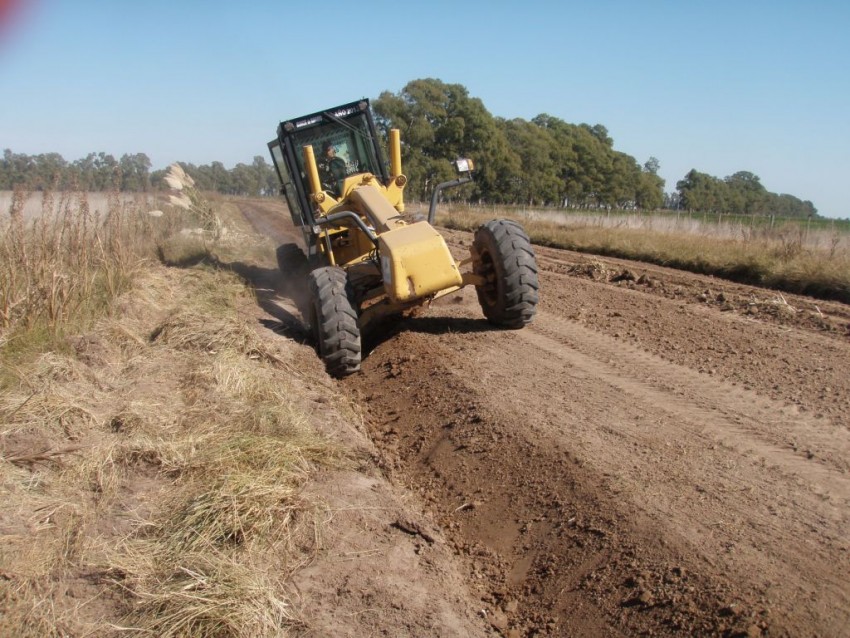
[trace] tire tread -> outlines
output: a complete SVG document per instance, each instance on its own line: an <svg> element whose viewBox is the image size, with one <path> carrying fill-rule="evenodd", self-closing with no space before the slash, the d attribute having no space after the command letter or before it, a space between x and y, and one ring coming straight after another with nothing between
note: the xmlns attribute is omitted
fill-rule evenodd
<svg viewBox="0 0 850 638"><path fill-rule="evenodd" d="M480 274L496 278L495 290L477 288L479 300L486 318L492 323L503 327L517 329L529 324L534 317L539 299L539 280L535 254L529 238L520 225L512 220L492 220L482 225L475 233L474 248L478 255L486 254L489 258L488 262L479 259L475 270Z"/></svg>
<svg viewBox="0 0 850 638"><path fill-rule="evenodd" d="M337 378L359 371L362 357L362 347L358 317L353 300L355 295L343 268L328 266L315 269L307 276L312 300L311 307L311 323L317 343L317 348L329 374Z"/></svg>

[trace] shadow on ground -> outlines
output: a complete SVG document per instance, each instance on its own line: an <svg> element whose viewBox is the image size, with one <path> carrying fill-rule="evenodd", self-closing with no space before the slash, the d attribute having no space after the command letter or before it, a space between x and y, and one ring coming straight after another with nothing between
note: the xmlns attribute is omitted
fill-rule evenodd
<svg viewBox="0 0 850 638"><path fill-rule="evenodd" d="M273 319L264 318L259 320L264 327L278 334L302 343L312 343L313 339L308 324L310 298L307 283L308 268L305 256L295 244L284 244L277 250L278 268L269 268L239 261L227 262L210 253L199 254L177 261L170 261L159 255L163 264L170 267L189 268L202 264L232 271L254 289L258 305ZM414 315L405 317L391 316L378 321L362 334L363 354L364 358L382 344L405 331L438 335L449 333L463 334L497 330L483 318L477 319L455 317ZM294 307L294 312L284 306Z"/></svg>
<svg viewBox="0 0 850 638"><path fill-rule="evenodd" d="M200 253L178 260L169 260L160 252L159 257L164 266L186 269L201 265L219 269L232 271L254 290L258 306L274 319L259 319L260 324L274 332L303 343L311 339L308 327L301 317L307 317L309 295L306 285L306 279L296 266L289 270L291 276L283 276L278 268L269 268L250 263L238 261L227 262L210 253ZM294 313L284 305L294 306Z"/></svg>

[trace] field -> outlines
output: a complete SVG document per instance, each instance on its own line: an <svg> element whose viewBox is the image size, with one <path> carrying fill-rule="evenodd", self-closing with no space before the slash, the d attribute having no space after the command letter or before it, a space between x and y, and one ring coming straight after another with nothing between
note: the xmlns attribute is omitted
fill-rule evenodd
<svg viewBox="0 0 850 638"><path fill-rule="evenodd" d="M101 192L85 193L85 200L90 212L94 215L104 216L117 201L124 205L133 205L142 208L156 208L155 197L151 195L139 194L115 194ZM45 203L44 193L43 192L28 193L21 209L24 219L31 220L45 213ZM73 200L81 194L67 193L47 195L52 201L49 205L53 214L64 206L66 202ZM14 195L12 191L0 191L0 210L4 215L11 209Z"/></svg>
<svg viewBox="0 0 850 638"><path fill-rule="evenodd" d="M850 628L850 557L846 531L850 516L850 309L846 304L666 267L669 255L650 263L556 248L567 240L585 252L614 241L633 248L639 235L656 235L652 250L671 250L690 234L706 254L710 233L654 221L547 220L521 212L537 242L542 302L534 324L521 331L495 331L482 319L473 289L437 301L426 315L386 325L368 338L363 371L339 383L326 377L306 335L303 279L281 277L274 263L274 246L298 240L284 207L274 200L210 201L221 223L214 229L189 215L148 217L144 206L113 205L116 223L81 237L93 257L84 270L100 292L82 296L78 311L4 325L0 446L3 476L0 633L13 635L320 636L423 635L508 636L844 636ZM830 229L810 230L796 253L816 259L810 273L828 272L830 263L847 258L846 236L831 245ZM441 230L458 258L472 239L464 228L495 211L451 210ZM48 261L58 251L43 250L18 262L36 288L69 271L69 261ZM762 257L782 249L781 235L747 239ZM64 234L29 234L29 247L62 245ZM103 285L120 265L120 286ZM717 224L717 241L732 240Z"/></svg>
<svg viewBox="0 0 850 638"><path fill-rule="evenodd" d="M441 215L440 222L451 228L472 230L484 220L496 217L510 217L521 221L536 243L548 246L642 261L730 279L735 281L850 303L850 225L839 220L773 220L769 218L722 216L692 216L684 214L618 214L544 211L521 209L479 208L453 207Z"/></svg>

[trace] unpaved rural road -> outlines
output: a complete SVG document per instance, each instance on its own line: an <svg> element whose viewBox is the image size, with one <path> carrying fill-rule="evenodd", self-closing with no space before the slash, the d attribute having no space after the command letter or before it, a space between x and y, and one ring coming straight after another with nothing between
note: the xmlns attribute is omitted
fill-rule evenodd
<svg viewBox="0 0 850 638"><path fill-rule="evenodd" d="M474 591L494 609L488 630L508 636L651 635L850 636L850 308L652 266L537 247L542 301L533 325L519 331L493 330L483 319L472 288L439 301L426 315L396 324L369 338L362 371L339 384L365 408L369 430L390 479L420 495L423 506L451 543ZM282 205L242 202L241 211L256 228L282 243L299 241ZM442 231L458 257L472 239L468 233Z"/></svg>

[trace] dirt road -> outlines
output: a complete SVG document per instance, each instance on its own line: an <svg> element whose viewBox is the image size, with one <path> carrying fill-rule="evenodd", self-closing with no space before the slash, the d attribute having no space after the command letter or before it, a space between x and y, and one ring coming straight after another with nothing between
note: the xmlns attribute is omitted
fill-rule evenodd
<svg viewBox="0 0 850 638"><path fill-rule="evenodd" d="M362 371L339 384L365 408L370 436L380 451L383 468L393 481L419 494L428 516L440 526L482 603L482 621L505 636L625 635L848 636L850 627L850 309L666 269L540 248L541 306L532 326L519 331L494 330L484 321L471 288L437 302L427 315L394 325L369 339ZM281 205L242 203L242 212L257 227L276 232L279 242L298 241ZM460 256L472 238L466 233L443 231L453 251Z"/></svg>

